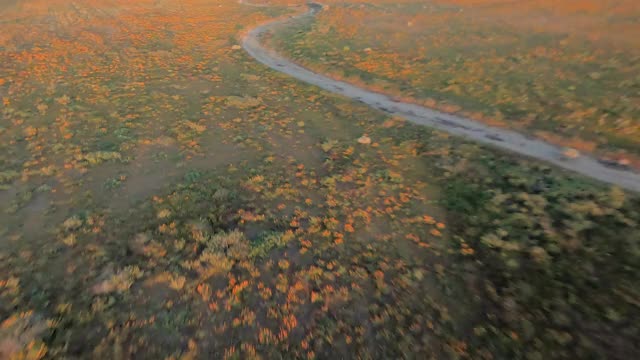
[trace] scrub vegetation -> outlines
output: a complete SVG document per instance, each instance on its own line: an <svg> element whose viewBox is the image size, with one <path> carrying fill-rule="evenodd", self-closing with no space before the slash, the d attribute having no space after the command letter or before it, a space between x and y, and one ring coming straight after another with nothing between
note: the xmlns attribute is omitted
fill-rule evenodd
<svg viewBox="0 0 640 360"><path fill-rule="evenodd" d="M261 22L305 10L279 1L265 8L230 1L2 0L0 10L0 100L0 359L92 358L97 359L447 358L496 359L598 358L629 359L638 354L640 291L640 199L634 194L587 180L531 160L503 153L392 117L301 83L259 65L238 47L238 35ZM362 11L359 5L331 7L337 11ZM315 26L331 19L333 12L326 12Z"/></svg>

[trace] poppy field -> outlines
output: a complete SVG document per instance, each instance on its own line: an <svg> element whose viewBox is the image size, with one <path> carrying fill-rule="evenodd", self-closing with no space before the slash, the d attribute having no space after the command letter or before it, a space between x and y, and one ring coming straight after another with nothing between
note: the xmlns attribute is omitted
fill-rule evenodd
<svg viewBox="0 0 640 360"><path fill-rule="evenodd" d="M257 24L306 10L285 1L264 2L268 7L251 6L232 0L84 0L0 0L0 263L0 359L319 359L352 358L464 359L631 358L639 353L640 319L640 197L632 193L414 124L309 86L260 65L240 48L240 35ZM363 11L373 5L332 4L328 11ZM290 30L284 29L270 38L276 43ZM333 20L327 12L312 27ZM314 50L297 41L302 55ZM619 111L632 119L638 108ZM346 56L340 66L347 70L353 58Z"/></svg>
<svg viewBox="0 0 640 360"><path fill-rule="evenodd" d="M297 62L323 73L424 105L495 125L514 128L549 141L639 165L640 113L640 25L637 20L640 15L640 8L634 0L589 0L583 1L559 0L531 0L514 2L501 0L440 0L427 2L411 0L379 1L324 1L328 6L313 22L305 21L276 34L273 45L286 53Z"/></svg>

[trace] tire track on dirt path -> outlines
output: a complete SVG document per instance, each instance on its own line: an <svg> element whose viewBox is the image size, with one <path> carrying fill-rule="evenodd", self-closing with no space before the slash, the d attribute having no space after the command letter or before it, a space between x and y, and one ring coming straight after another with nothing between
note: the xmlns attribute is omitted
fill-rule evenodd
<svg viewBox="0 0 640 360"><path fill-rule="evenodd" d="M291 24L293 20L311 19L323 9L323 5L311 2L306 5L310 8L307 12L257 26L246 33L242 40L242 45L246 52L259 62L275 70L333 93L347 97L384 112L402 117L416 124L431 127L461 137L552 164L560 168L574 172L599 181L619 186L628 190L640 192L640 174L632 169L617 166L591 156L582 156L570 159L563 155L563 148L529 136L510 130L494 127L458 116L437 111L415 104L398 101L389 96L349 84L309 70L299 65L261 44L260 37L278 26ZM240 4L249 5L246 1L239 0Z"/></svg>

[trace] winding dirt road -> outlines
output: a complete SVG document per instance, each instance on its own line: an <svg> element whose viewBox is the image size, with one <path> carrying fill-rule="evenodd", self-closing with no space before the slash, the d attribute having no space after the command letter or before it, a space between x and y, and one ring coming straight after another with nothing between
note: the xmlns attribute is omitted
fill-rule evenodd
<svg viewBox="0 0 640 360"><path fill-rule="evenodd" d="M257 27L251 30L244 36L242 45L246 52L261 63L271 68L323 89L361 102L381 111L402 117L416 124L432 127L460 137L476 141L532 158L550 163L564 169L604 182L616 185L631 191L640 192L640 174L630 169L620 168L589 156L583 156L573 159L568 159L562 155L563 148L513 131L489 126L472 120L449 114L442 113L419 105L397 101L386 95L378 93L321 75L298 65L272 50L263 46L260 41L261 36L278 26L290 24L294 20L314 17L324 7L316 3L308 3L309 11L305 13L282 20L277 20Z"/></svg>

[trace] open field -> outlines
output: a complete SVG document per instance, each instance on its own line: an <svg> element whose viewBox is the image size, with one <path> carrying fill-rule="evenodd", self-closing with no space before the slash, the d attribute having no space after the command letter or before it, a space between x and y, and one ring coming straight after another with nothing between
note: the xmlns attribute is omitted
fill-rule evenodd
<svg viewBox="0 0 640 360"><path fill-rule="evenodd" d="M464 358L632 358L638 354L640 279L640 200L638 196L405 122L303 84L261 66L238 47L238 35L261 22L300 10L283 6L253 7L232 1L0 0L0 93L2 117L0 129L0 359L79 359Z"/></svg>
<svg viewBox="0 0 640 360"><path fill-rule="evenodd" d="M456 112L488 123L525 130L540 137L586 151L609 152L609 156L635 161L640 153L640 43L640 8L634 0L542 1L467 0L411 1L330 1L323 2L330 7L321 13L314 23L305 22L280 33L272 44L284 50L296 61L324 73L449 112Z"/></svg>

